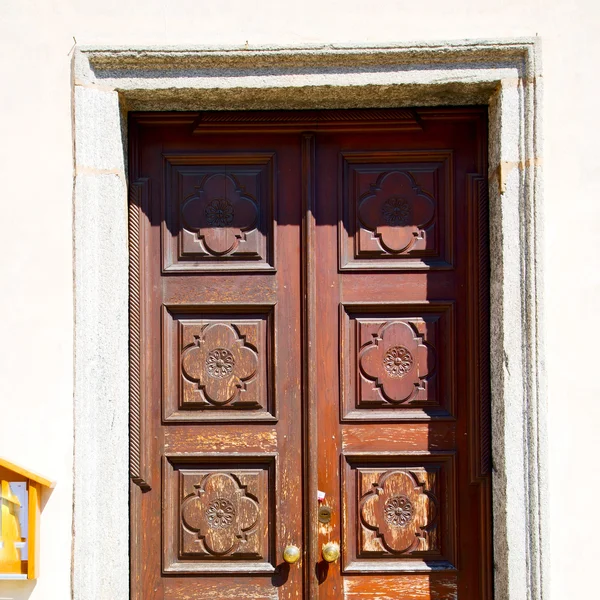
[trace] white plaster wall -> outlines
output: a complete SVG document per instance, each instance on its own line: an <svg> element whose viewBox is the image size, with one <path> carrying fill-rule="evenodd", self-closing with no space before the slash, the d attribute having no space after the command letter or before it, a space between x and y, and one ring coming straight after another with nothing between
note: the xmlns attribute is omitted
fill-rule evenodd
<svg viewBox="0 0 600 600"><path fill-rule="evenodd" d="M596 30L600 11L592 0L548 1L430 0L426 3L380 0L375 5L357 0L308 0L296 3L267 0L224 0L220 2L201 0L0 0L0 224L0 455L21 462L58 482L43 512L41 574L37 584L0 582L0 600L60 600L70 598L73 379L72 166L70 51L75 39L80 44L280 44L337 42L378 43L405 41L540 35L543 43L544 105L545 296L550 448L550 513L553 598L590 597L590 563L597 550L595 441L600 410L600 384L593 378L600 326L593 316L600 287L600 271L596 264L600 224L600 166L595 151L598 123L596 70L600 47Z"/></svg>

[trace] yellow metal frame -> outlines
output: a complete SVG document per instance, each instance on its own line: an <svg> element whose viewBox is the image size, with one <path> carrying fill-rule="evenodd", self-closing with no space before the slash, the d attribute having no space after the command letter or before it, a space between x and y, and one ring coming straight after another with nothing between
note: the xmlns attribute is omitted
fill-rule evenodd
<svg viewBox="0 0 600 600"><path fill-rule="evenodd" d="M8 489L9 481L21 481L27 483L28 499L28 535L27 539L28 549L28 559L17 570L13 564L3 564L0 559L0 579L25 579L37 579L39 571L39 540L42 487L53 488L54 484L52 481L4 459L0 457L0 484L3 491ZM1 531L8 527L9 514L3 510L1 514L2 524Z"/></svg>

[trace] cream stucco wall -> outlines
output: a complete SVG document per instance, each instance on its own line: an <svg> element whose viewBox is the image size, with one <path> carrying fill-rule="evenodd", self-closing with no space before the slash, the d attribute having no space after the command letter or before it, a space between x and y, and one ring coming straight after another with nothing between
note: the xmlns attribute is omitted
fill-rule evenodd
<svg viewBox="0 0 600 600"><path fill-rule="evenodd" d="M41 574L37 584L0 582L0 600L60 600L70 598L73 412L72 145L71 122L70 51L76 39L78 44L278 44L342 42L368 43L469 38L493 38L540 35L543 46L544 100L544 167L545 240L544 244L546 336L549 405L550 477L550 545L553 557L551 589L553 598L589 597L589 559L596 553L596 511L593 456L600 386L593 378L599 324L592 319L600 284L600 272L595 263L600 223L600 170L594 148L598 124L596 71L600 44L596 29L599 11L593 1L499 2L464 0L421 3L381 0L375 5L354 0L308 0L299 4L265 1L146 0L142 1L0 0L0 140L0 195L2 222L0 267L0 455L24 464L58 481L43 512Z"/></svg>

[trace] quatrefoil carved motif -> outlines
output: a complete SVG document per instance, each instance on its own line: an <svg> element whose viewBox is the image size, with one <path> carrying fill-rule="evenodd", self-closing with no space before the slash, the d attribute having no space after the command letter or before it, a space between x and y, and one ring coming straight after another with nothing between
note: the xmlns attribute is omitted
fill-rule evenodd
<svg viewBox="0 0 600 600"><path fill-rule="evenodd" d="M435 527L437 515L437 500L424 486L410 470L395 470L386 472L376 481L372 482L372 488L360 501L360 516L362 525L375 533L383 549L393 554L405 555L420 549L430 530Z"/></svg>
<svg viewBox="0 0 600 600"><path fill-rule="evenodd" d="M255 229L258 218L258 207L253 197L245 192L244 188L232 174L225 174L217 173L206 176L196 189L196 193L185 200L181 208L181 215L184 228L193 232L206 251L214 256L221 256L234 253L241 242L245 240L247 232Z"/></svg>
<svg viewBox="0 0 600 600"><path fill-rule="evenodd" d="M247 383L256 376L258 367L258 357L256 349L247 345L244 337L239 335L237 331L232 325L224 323L211 323L202 328L200 335L194 336L194 343L184 349L182 357L182 366L183 376L189 381L196 384L198 389L202 391L207 402L220 406L228 404L235 400L246 388Z"/></svg>
<svg viewBox="0 0 600 600"><path fill-rule="evenodd" d="M417 240L424 237L426 229L432 224L435 213L434 200L418 184L410 173L403 171L391 171L380 174L376 181L369 186L369 190L360 198L358 206L358 217L360 225L371 232L384 252L392 254L399 254L409 252Z"/></svg>
<svg viewBox="0 0 600 600"><path fill-rule="evenodd" d="M195 536L204 551L217 556L229 555L242 549L248 538L258 530L260 510L256 500L246 495L246 489L234 475L226 473L212 473L205 476L199 484L194 485L195 491L184 499L181 506L181 524L184 530Z"/></svg>
<svg viewBox="0 0 600 600"><path fill-rule="evenodd" d="M388 403L408 403L420 390L425 389L427 376L433 368L434 350L424 342L423 335L418 329L424 326L423 322L412 323L404 321L390 321L381 326L371 342L365 345L359 353L359 365L361 374L375 386Z"/></svg>

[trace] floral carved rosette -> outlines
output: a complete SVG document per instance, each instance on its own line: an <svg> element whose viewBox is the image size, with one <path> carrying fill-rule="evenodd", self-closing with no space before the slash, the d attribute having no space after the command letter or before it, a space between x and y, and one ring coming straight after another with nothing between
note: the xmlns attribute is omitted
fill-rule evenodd
<svg viewBox="0 0 600 600"><path fill-rule="evenodd" d="M188 381L195 384L202 393L206 402L218 406L226 405L237 399L247 388L247 384L257 376L258 358L256 350L246 344L245 340L232 325L224 323L211 323L203 327L200 334L194 336L194 343L185 348L182 355L182 365L183 377Z"/></svg>
<svg viewBox="0 0 600 600"><path fill-rule="evenodd" d="M358 217L359 225L368 230L384 252L394 254L409 252L416 242L423 238L434 219L435 205L431 196L422 190L410 173L403 171L383 172L358 201Z"/></svg>
<svg viewBox="0 0 600 600"><path fill-rule="evenodd" d="M184 534L184 553L206 553L216 556L222 556L244 551L250 537L258 530L260 511L256 500L246 495L246 489L234 475L226 473L212 473L205 476L200 484L194 485L195 491L184 499L181 505L181 523L184 533L190 534L192 542L187 542Z"/></svg>
<svg viewBox="0 0 600 600"><path fill-rule="evenodd" d="M437 515L437 500L433 496L410 470L395 470L386 472L371 483L371 490L360 499L360 522L367 532L363 534L363 550L370 552L384 551L397 555L405 555L416 551L429 550L429 532L434 528Z"/></svg>
<svg viewBox="0 0 600 600"><path fill-rule="evenodd" d="M425 326L423 322L392 321L384 323L370 342L363 346L359 353L359 367L362 378L368 382L373 389L379 393L384 401L392 403L408 403L422 390L427 387L427 379L434 367L434 351L424 340L423 330Z"/></svg>
<svg viewBox="0 0 600 600"><path fill-rule="evenodd" d="M218 173L205 176L197 188L197 192L182 203L181 216L184 228L189 231L194 232L206 253L215 256L221 256L234 253L245 239L246 233L256 228L258 219L258 207L253 197L245 192L244 188L232 174L222 174Z"/></svg>

